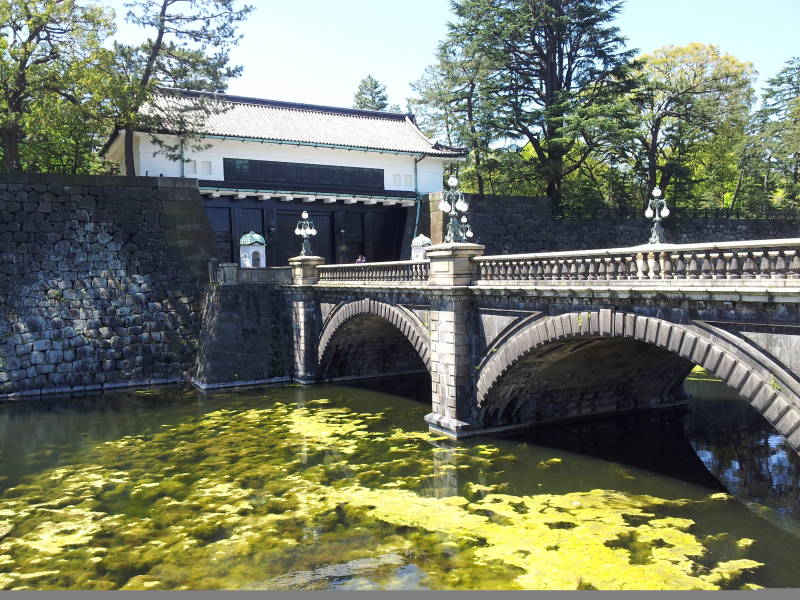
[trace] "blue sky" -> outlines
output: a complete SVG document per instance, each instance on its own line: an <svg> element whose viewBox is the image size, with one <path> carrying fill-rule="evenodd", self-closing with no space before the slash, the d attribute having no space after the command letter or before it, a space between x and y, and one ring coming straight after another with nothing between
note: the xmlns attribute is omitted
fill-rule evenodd
<svg viewBox="0 0 800 600"><path fill-rule="evenodd" d="M405 0L401 3L380 0L249 0L257 8L240 30L244 37L232 55L232 62L245 66L243 75L229 84L229 93L266 98L349 107L360 78L370 73L386 86L390 101L405 107L405 99L411 95L410 82L418 79L426 66L432 62L436 45L446 34L446 22L452 18L449 0ZM627 0L617 24L629 41L629 46L647 52L666 44L682 45L694 41L714 44L740 59L752 62L759 73L760 84L775 74L790 57L800 55L800 0ZM123 22L123 0L113 0L107 3L118 9L119 37L124 40L133 40L140 33Z"/></svg>

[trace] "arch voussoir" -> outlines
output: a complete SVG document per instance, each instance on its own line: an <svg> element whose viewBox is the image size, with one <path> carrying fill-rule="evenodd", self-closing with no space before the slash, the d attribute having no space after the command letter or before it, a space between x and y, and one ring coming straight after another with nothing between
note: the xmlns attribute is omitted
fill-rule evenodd
<svg viewBox="0 0 800 600"><path fill-rule="evenodd" d="M340 305L329 316L319 337L318 352L318 359L320 363L335 333L348 321L360 315L372 315L384 320L399 330L415 350L426 367L430 372L430 343L427 332L421 328L396 307L380 301L366 298Z"/></svg>
<svg viewBox="0 0 800 600"><path fill-rule="evenodd" d="M606 320L605 326L600 323L601 315L598 311L577 311L539 319L522 328L493 348L480 366L475 386L477 410L480 410L492 393L494 387L507 372L532 352L564 339L597 336L606 338L625 337L659 347L692 363L700 365L735 391L761 414L797 449L800 438L800 407L790 398L785 396L776 380L763 372L764 367L757 362L749 362L746 354L731 350L679 324L662 319L615 310L612 315L602 315Z"/></svg>

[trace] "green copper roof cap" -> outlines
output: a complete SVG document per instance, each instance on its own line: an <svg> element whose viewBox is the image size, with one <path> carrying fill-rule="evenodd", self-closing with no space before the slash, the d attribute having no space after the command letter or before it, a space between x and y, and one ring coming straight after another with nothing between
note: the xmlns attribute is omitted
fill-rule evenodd
<svg viewBox="0 0 800 600"><path fill-rule="evenodd" d="M262 235L258 234L253 231L249 232L241 237L239 243L241 246L257 244L266 245L265 239Z"/></svg>
<svg viewBox="0 0 800 600"><path fill-rule="evenodd" d="M432 242L430 238L421 233L413 239L411 243L411 247L422 247L431 246Z"/></svg>

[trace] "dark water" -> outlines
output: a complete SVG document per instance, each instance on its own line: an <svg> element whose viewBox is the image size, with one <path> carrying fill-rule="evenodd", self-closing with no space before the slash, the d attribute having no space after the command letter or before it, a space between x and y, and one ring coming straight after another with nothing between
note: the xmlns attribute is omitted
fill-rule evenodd
<svg viewBox="0 0 800 600"><path fill-rule="evenodd" d="M0 589L26 588L165 589L233 588L566 589L694 589L800 586L800 569L794 557L800 534L800 460L756 413L717 382L694 379L686 384L695 397L688 408L542 429L503 438L483 438L457 444L427 432L422 418L428 411L426 381L409 379L356 386L290 386L209 393L174 387L37 404L0 406Z"/></svg>

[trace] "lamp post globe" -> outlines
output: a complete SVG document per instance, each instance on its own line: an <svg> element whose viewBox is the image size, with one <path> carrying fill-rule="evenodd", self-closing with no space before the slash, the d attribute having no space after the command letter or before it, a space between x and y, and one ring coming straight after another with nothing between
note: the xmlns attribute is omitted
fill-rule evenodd
<svg viewBox="0 0 800 600"><path fill-rule="evenodd" d="M470 226L467 221L466 213L469 208L469 204L464 197L463 193L457 189L458 179L452 175L447 180L448 189L443 192L443 197L439 204L440 211L448 215L450 219L447 225L444 243L464 243L470 238L474 236Z"/></svg>
<svg viewBox="0 0 800 600"><path fill-rule="evenodd" d="M303 239L300 256L310 256L312 252L309 240L309 237L317 235L317 231L314 225L313 221L309 220L309 216L308 212L304 210L301 214L301 218L298 222L294 231L295 235L301 236Z"/></svg>
<svg viewBox="0 0 800 600"><path fill-rule="evenodd" d="M666 204L666 200L661 198L662 192L658 185L652 189L651 194L645 214L645 217L653 220L649 242L649 244L661 244L666 243L666 235L661 223L662 219L668 217L670 212Z"/></svg>

